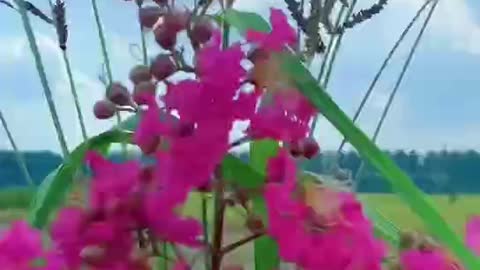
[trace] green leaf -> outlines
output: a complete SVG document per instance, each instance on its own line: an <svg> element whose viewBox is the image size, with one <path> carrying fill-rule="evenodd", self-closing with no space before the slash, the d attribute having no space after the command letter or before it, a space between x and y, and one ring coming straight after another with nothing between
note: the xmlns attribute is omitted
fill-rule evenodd
<svg viewBox="0 0 480 270"><path fill-rule="evenodd" d="M60 166L48 175L39 187L34 197L29 211L28 218L29 222L35 227L41 229L46 226L52 213L56 211L64 202L68 193L72 186L75 174L83 164L85 153L89 150L102 150L112 143L129 142L131 134L126 132L116 131L108 131L94 137L83 143L74 150Z"/></svg>
<svg viewBox="0 0 480 270"><path fill-rule="evenodd" d="M245 163L237 157L230 154L225 157L222 163L222 174L225 179L236 186L246 189L253 189L260 188L264 183L264 175L256 171L249 165Z"/></svg>
<svg viewBox="0 0 480 270"><path fill-rule="evenodd" d="M250 29L263 32L267 32L271 31L269 24L259 15L255 13L250 12L238 11L233 9L229 9L225 11L223 16L227 23L238 30L240 34L244 35L248 29Z"/></svg>
<svg viewBox="0 0 480 270"><path fill-rule="evenodd" d="M267 270L278 269L280 263L280 259L278 253L278 247L273 239L266 236L264 236L254 241L254 250L255 270ZM254 171L255 171L261 175L266 175L267 163L269 159L277 155L279 147L277 142L270 140L253 141L250 146L250 163ZM253 209L256 214L260 215L264 222L264 224L268 224L266 204L263 197L259 196L253 198ZM265 177L258 179L259 184L263 184L265 181Z"/></svg>
<svg viewBox="0 0 480 270"><path fill-rule="evenodd" d="M294 56L287 54L281 55L282 61L282 68L299 89L323 115L357 150L362 157L376 168L392 186L392 188L415 213L422 219L429 229L432 234L436 237L454 253L465 265L469 269L480 269L480 261L473 255L456 235L423 192L417 188L410 178L384 153L362 132L338 106L324 90L318 85L315 79L300 61Z"/></svg>

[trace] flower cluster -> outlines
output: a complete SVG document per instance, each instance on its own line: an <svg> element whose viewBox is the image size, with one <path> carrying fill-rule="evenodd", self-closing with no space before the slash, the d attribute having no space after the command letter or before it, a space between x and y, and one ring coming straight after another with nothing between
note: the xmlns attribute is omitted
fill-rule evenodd
<svg viewBox="0 0 480 270"><path fill-rule="evenodd" d="M24 222L17 222L0 238L0 263L3 269L30 270L36 269L51 270L150 270L149 256L169 256L158 251L157 243L165 243L210 251L215 261L234 246L223 248L204 242L203 228L199 221L182 215L181 209L192 191L211 191L212 186L226 185L218 166L236 144L230 141L230 134L236 121L248 121L249 125L244 132L247 140L270 139L278 141L282 146L277 156L268 161L266 185L259 191L267 202L268 224L264 229L262 221L252 219L259 235L266 234L277 242L281 258L303 269L360 270L380 270L387 253L386 246L373 235L373 227L362 211L362 207L353 194L320 187L305 188L297 179L297 171L294 158L312 158L319 150L318 144L308 137L309 126L317 110L286 80L279 80L259 72L275 65L275 54L297 44L296 35L281 10L271 9L270 21L273 29L270 33L249 31L246 37L252 53L245 53L244 44L237 43L227 47L223 46L221 34L212 21L203 15L170 7L166 1L155 1L159 6L142 6L143 1L136 1L139 5L139 20L143 27L152 28L156 41L164 51L155 57L150 66L139 65L132 69L129 77L134 86L133 91L116 81L108 87L105 99L97 102L93 109L97 118L106 119L123 110L135 112L140 119L132 139L144 155L154 160L152 165L135 160L119 163L111 162L95 151L87 153L85 161L93 173L87 206L62 208L51 225L49 245L43 245L41 233L31 228ZM414 250L402 252L401 261L405 270L437 269L438 261L447 258L439 253L423 253ZM194 59L189 66L177 46L177 35L184 30L187 34L195 53ZM189 269L191 263L178 253L174 269ZM179 71L192 73L192 78L174 82L169 78ZM245 200L249 199L248 195L242 197L244 206L250 214L254 215ZM477 221L470 229L475 236L480 231ZM158 97L156 91L160 84L167 90ZM250 60L254 65L249 71L242 62ZM469 238L469 243L476 248L477 238ZM224 203L228 201L222 192L219 199Z"/></svg>

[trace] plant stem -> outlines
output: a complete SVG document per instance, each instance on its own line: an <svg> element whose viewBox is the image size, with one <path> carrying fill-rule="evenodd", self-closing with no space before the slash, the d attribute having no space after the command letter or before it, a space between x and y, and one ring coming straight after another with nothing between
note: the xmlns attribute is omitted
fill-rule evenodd
<svg viewBox="0 0 480 270"><path fill-rule="evenodd" d="M207 209L208 205L207 197L203 193L202 196L202 219L204 238L204 243L206 248L210 245L209 242L209 234L208 213ZM211 268L210 265L210 260L208 256L209 252L205 252L205 270L209 270Z"/></svg>
<svg viewBox="0 0 480 270"><path fill-rule="evenodd" d="M264 235L264 232L259 232L242 239L238 241L228 245L221 249L222 256L240 247L245 244L254 240Z"/></svg>
<svg viewBox="0 0 480 270"><path fill-rule="evenodd" d="M13 148L17 161L17 162L21 169L25 179L28 185L33 186L31 187L35 186L34 182L28 170L28 168L25 160L23 156L20 152L8 127L6 120L3 115L1 110L0 113L0 121L6 133L12 148Z"/></svg>
<svg viewBox="0 0 480 270"><path fill-rule="evenodd" d="M415 40L413 45L410 50L407 58L403 66L399 76L390 95L386 105L385 106L380 119L375 130L372 140L375 143L381 129L395 97L400 85L409 66L415 52L421 40L436 7L439 1L434 0L432 5L426 18ZM361 174L365 166L363 160L355 176L354 180L356 180ZM359 182L353 181L356 182L355 188L358 188Z"/></svg>
<svg viewBox="0 0 480 270"><path fill-rule="evenodd" d="M25 8L24 0L14 0L17 5L22 18L23 26L27 36L30 48L34 57L36 67L44 92L44 93L49 109L53 122L61 149L64 158L68 158L69 152L64 134L60 122L53 98L51 90L49 86L45 70L43 65L41 56L36 41L35 37L27 12Z"/></svg>
<svg viewBox="0 0 480 270"><path fill-rule="evenodd" d="M333 35L329 41L327 53L322 61L322 65L318 76L317 77L317 82L322 85L324 89L327 89L328 82L331 75L331 71L333 68L333 63L335 62L337 53L341 44L341 41L343 37L343 32L335 39ZM341 22L343 14L345 10L345 6L342 5L336 20L335 25L335 29L337 29ZM309 136L311 138L313 138L316 127L318 120L318 114L316 114L313 120L312 125ZM346 20L350 17L357 2L357 0L353 0L348 10L344 20ZM327 73L322 83L323 74L327 66ZM327 65L327 60L328 62L328 68ZM334 39L336 41L334 44ZM332 55L330 58L330 53Z"/></svg>
<svg viewBox="0 0 480 270"><path fill-rule="evenodd" d="M359 117L365 105L377 83L385 68L386 68L394 54L414 24L431 1L426 1L420 8L412 19L408 24L399 37L389 52L387 56L384 60L380 68L376 74L370 84L363 98L362 99L360 104L356 111L352 120L355 124ZM346 142L344 137L337 150L337 156L339 156Z"/></svg>
<svg viewBox="0 0 480 270"><path fill-rule="evenodd" d="M146 44L144 30L143 32L143 27L139 19L139 26L141 37L142 50L143 58L143 63L144 65L148 65L148 57ZM140 10L143 2L137 2L138 6L138 11L140 14Z"/></svg>
<svg viewBox="0 0 480 270"><path fill-rule="evenodd" d="M107 78L110 85L113 81L113 76L112 74L110 62L106 45L105 37L103 32L103 28L101 22L99 13L96 0L91 0L91 3L94 14L98 35L100 41L101 49L107 74ZM127 154L126 144L122 142L122 152L124 156L125 158ZM116 112L116 116L117 124L121 124L121 117L119 112Z"/></svg>
<svg viewBox="0 0 480 270"><path fill-rule="evenodd" d="M220 269L222 257L221 250L223 234L224 216L225 205L223 197L224 195L224 182L221 175L220 168L217 168L217 172L215 174L216 178L214 200L214 227L213 236L212 255L212 259L211 270L218 270Z"/></svg>
<svg viewBox="0 0 480 270"><path fill-rule="evenodd" d="M322 62L319 73L317 77L317 82L320 83L325 71L326 65L330 56L332 52L334 41L335 41L337 36L332 34L329 40L329 42L327 46L327 52L322 60ZM335 25L335 29L337 29L340 25L343 14L346 8L342 5L341 9L340 10L336 19Z"/></svg>
<svg viewBox="0 0 480 270"><path fill-rule="evenodd" d="M73 76L69 59L66 51L62 50L62 54L66 69L69 81L71 92L73 97L76 110L78 119L80 126L83 140L85 141L89 138L88 137L84 120L82 111L80 105L78 94L76 90L76 88Z"/></svg>

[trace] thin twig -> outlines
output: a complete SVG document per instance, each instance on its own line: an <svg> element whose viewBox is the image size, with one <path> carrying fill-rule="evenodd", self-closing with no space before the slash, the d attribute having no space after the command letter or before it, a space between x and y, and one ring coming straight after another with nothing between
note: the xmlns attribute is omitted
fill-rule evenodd
<svg viewBox="0 0 480 270"><path fill-rule="evenodd" d="M33 30L24 4L24 0L14 0L19 8L23 24L34 59L36 67L44 92L44 93L50 112L62 152L64 158L68 157L69 153L65 137L60 122L53 98L53 96L49 85L44 67L40 53L38 48Z"/></svg>
<svg viewBox="0 0 480 270"><path fill-rule="evenodd" d="M212 256L212 262L211 264L212 270L219 270L221 265L222 255L220 251L221 250L223 235L224 220L225 204L223 199L224 195L224 182L221 175L221 169L217 167L215 174L215 180L214 207L214 229L213 233Z"/></svg>
<svg viewBox="0 0 480 270"><path fill-rule="evenodd" d="M240 247L245 244L258 238L264 235L266 233L262 232L259 232L254 234L226 246L221 249L221 254L224 255Z"/></svg>
<svg viewBox="0 0 480 270"><path fill-rule="evenodd" d="M204 243L206 248L210 245L209 242L209 230L207 206L208 206L207 198L204 193L203 195L202 193L202 221L204 237ZM209 253L205 251L205 269L208 270L210 269L210 262Z"/></svg>
<svg viewBox="0 0 480 270"><path fill-rule="evenodd" d="M359 106L356 111L352 120L355 124L359 117L364 107L375 87L380 77L398 48L403 41L407 34L411 29L422 13L431 1L426 1L419 9L415 15L403 31L389 52L387 56L384 60L381 66L371 82ZM344 137L341 143L337 150L337 156L340 154L346 142Z"/></svg>
<svg viewBox="0 0 480 270"><path fill-rule="evenodd" d="M145 34L143 30L143 27L139 19L139 25L141 37L142 50L143 58L143 63L144 65L148 65L148 60L147 49L146 45ZM138 10L139 13L142 6L143 2L143 1L139 2L137 2Z"/></svg>
<svg viewBox="0 0 480 270"><path fill-rule="evenodd" d="M0 112L0 121L6 133L12 148L14 151L17 161L21 169L25 179L28 185L33 186L35 186L34 182L28 170L28 168L25 160L23 156L19 150L11 133L8 127L6 120L3 115L1 110Z"/></svg>
<svg viewBox="0 0 480 270"><path fill-rule="evenodd" d="M436 7L439 1L438 0L434 0L431 8L416 38L412 47L409 52L408 56L403 66L400 74L396 82L387 102L386 106L385 106L380 119L378 123L373 136L372 141L375 143L381 129L392 104L397 92L406 72L407 71L414 54L421 40ZM355 188L358 188L359 183L357 178L360 176L365 166L363 160L354 178Z"/></svg>

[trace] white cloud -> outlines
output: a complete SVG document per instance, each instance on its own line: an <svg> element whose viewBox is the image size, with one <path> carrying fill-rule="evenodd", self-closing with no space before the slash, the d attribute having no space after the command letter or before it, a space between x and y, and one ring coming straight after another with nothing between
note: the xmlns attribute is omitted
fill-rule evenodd
<svg viewBox="0 0 480 270"><path fill-rule="evenodd" d="M434 14L432 18L431 29L432 34L438 38L439 38L446 42L443 44L448 44L454 49L476 55L480 55L480 26L473 14L473 9L467 4L467 0L458 0L454 1L446 0L438 0L439 2ZM399 7L393 7L399 10L405 8L412 11L417 9L423 4L425 0L400 0L391 3Z"/></svg>

